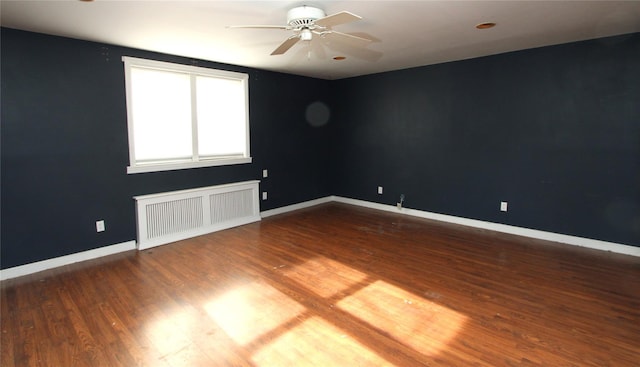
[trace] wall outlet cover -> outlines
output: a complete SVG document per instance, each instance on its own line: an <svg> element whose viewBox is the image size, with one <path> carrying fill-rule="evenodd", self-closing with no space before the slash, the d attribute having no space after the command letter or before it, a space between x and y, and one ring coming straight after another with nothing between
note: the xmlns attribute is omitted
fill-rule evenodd
<svg viewBox="0 0 640 367"><path fill-rule="evenodd" d="M100 221L96 221L96 231L98 232L102 232L106 230L104 220L98 220Z"/></svg>

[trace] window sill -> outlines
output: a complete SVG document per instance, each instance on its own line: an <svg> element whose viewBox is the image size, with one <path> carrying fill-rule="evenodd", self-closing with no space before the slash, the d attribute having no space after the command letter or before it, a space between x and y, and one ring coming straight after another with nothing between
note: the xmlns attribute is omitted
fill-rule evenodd
<svg viewBox="0 0 640 367"><path fill-rule="evenodd" d="M182 162L158 164L150 164L130 166L127 167L127 174L132 174L176 170L198 168L218 166L252 163L252 157L248 157L246 158L216 159L193 162Z"/></svg>

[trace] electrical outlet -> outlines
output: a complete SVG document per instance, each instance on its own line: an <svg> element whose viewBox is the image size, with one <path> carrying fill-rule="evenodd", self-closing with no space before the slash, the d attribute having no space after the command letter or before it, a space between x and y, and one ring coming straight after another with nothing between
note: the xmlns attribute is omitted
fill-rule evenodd
<svg viewBox="0 0 640 367"><path fill-rule="evenodd" d="M262 177L265 178L269 177L268 176L268 171L267 169L263 169L262 173Z"/></svg>
<svg viewBox="0 0 640 367"><path fill-rule="evenodd" d="M383 188L382 186L378 186L378 191L377 189L378 194L383 194Z"/></svg>
<svg viewBox="0 0 640 367"><path fill-rule="evenodd" d="M266 192L262 192L262 200L267 200L268 196L267 192L265 191Z"/></svg>
<svg viewBox="0 0 640 367"><path fill-rule="evenodd" d="M502 201L500 204L500 211L505 212L507 212L508 208L508 202Z"/></svg>
<svg viewBox="0 0 640 367"><path fill-rule="evenodd" d="M106 230L105 225L105 224L104 220L99 220L97 221L96 222L96 231L98 232L102 232Z"/></svg>

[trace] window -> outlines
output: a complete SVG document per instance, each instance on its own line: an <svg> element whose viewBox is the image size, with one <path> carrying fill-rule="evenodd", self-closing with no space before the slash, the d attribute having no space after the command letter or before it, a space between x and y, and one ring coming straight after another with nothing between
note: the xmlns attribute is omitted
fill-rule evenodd
<svg viewBox="0 0 640 367"><path fill-rule="evenodd" d="M127 173L137 173L245 163L251 163L249 148L248 79L247 74L126 57L124 57L129 139L130 164Z"/></svg>

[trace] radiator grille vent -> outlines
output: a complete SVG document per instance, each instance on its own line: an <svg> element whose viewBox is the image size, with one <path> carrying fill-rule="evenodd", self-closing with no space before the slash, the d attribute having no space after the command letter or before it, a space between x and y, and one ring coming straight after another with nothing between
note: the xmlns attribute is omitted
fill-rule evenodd
<svg viewBox="0 0 640 367"><path fill-rule="evenodd" d="M239 191L229 192L210 195L211 223L215 224L227 221L232 219L251 215L253 210L253 194L252 190L241 190Z"/></svg>
<svg viewBox="0 0 640 367"><path fill-rule="evenodd" d="M143 249L168 243L260 220L258 196L258 180L245 182L194 189L140 196L135 197L138 233L138 249Z"/></svg>
<svg viewBox="0 0 640 367"><path fill-rule="evenodd" d="M195 197L186 199L176 200L152 204L146 206L147 227L147 238L154 238L168 234L182 232L202 227L203 225L203 218L202 201L201 197Z"/></svg>

